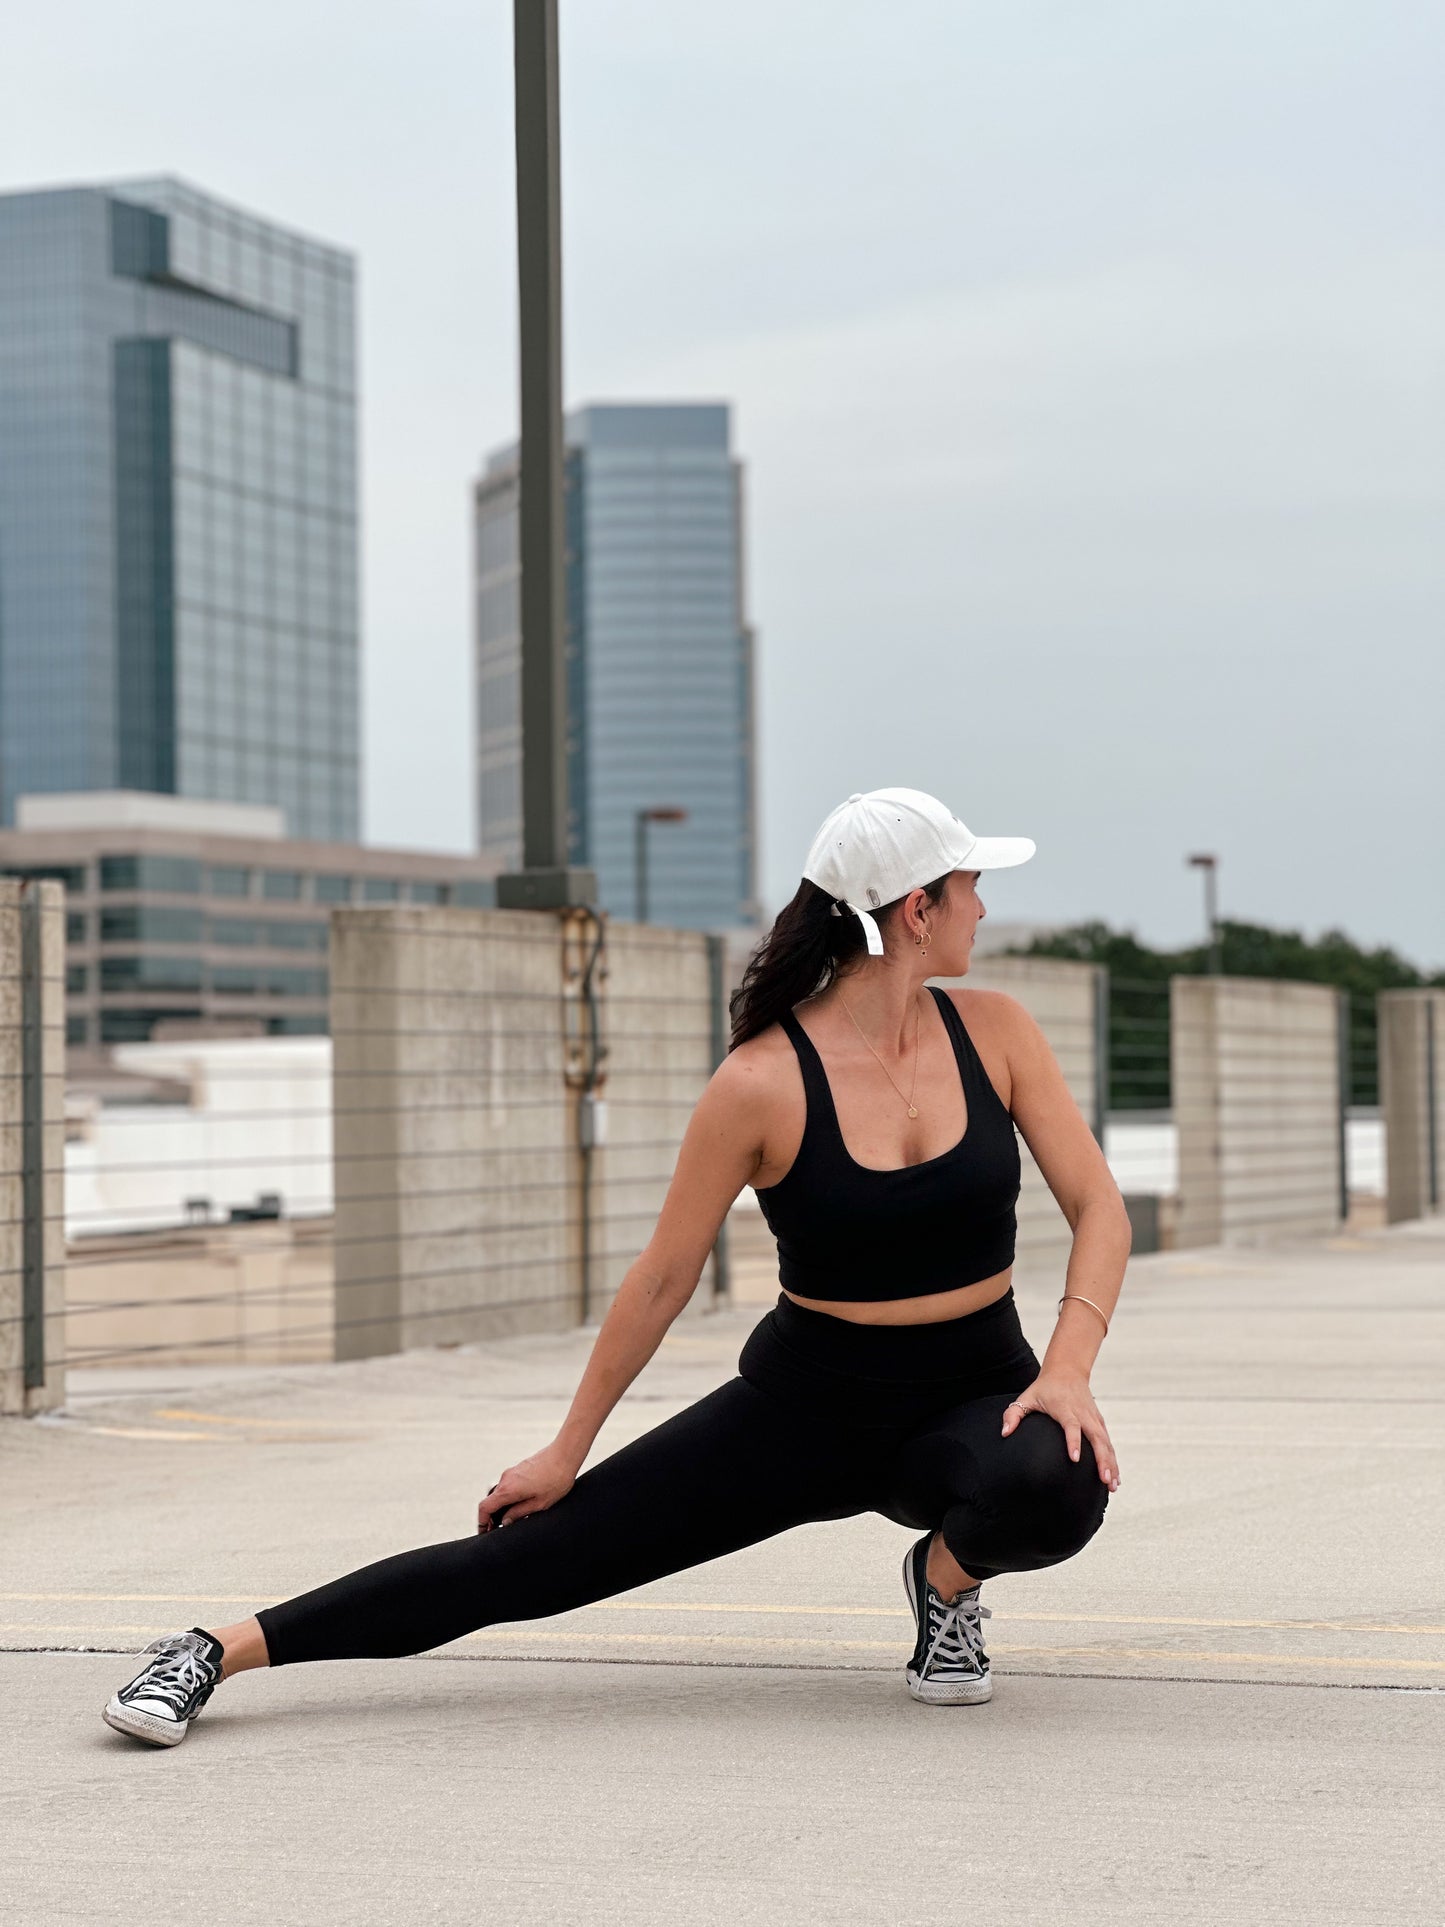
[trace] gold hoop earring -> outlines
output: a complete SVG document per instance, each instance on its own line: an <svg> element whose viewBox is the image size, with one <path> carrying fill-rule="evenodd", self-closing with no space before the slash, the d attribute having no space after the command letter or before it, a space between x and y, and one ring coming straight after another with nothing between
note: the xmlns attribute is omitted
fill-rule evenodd
<svg viewBox="0 0 1445 1927"><path fill-rule="evenodd" d="M920 955L926 955L927 949L931 943L931 934L925 931L916 936L915 941L920 947Z"/></svg>

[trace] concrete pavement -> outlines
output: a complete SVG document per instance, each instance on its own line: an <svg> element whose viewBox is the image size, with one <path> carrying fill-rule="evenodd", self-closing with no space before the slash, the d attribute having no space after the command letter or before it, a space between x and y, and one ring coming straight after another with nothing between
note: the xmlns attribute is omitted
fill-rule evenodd
<svg viewBox="0 0 1445 1927"><path fill-rule="evenodd" d="M1066 1566L990 1583L996 1698L984 1709L917 1708L901 1684L909 1627L896 1567L910 1534L876 1517L818 1525L558 1620L489 1630L415 1661L346 1663L249 1677L225 1688L175 1754L136 1748L98 1723L98 1705L130 1668L113 1656L179 1624L216 1624L389 1551L467 1531L477 1497L503 1466L551 1436L586 1355L583 1333L268 1374L163 1374L80 1387L61 1420L0 1426L0 1667L9 1715L0 1742L0 1920L109 1921L132 1912L149 1842L182 1857L143 1912L156 1921L927 1922L985 1914L1025 1922L1443 1921L1435 1832L1445 1776L1445 1221L1264 1250L1212 1249L1136 1259L1094 1385L1120 1453L1124 1483L1095 1542ZM602 1436L600 1455L727 1376L756 1309L680 1321ZM1040 1351L1051 1325L1058 1280L1018 1287L1025 1328Z"/></svg>

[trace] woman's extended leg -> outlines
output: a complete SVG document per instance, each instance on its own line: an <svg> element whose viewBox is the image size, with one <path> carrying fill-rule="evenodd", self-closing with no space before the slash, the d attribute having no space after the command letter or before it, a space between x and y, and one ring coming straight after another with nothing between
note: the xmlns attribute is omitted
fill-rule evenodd
<svg viewBox="0 0 1445 1927"><path fill-rule="evenodd" d="M867 1463L861 1454L737 1377L582 1474L557 1504L488 1533L428 1546L379 1561L258 1614L271 1665L332 1658L397 1656L427 1650L484 1626L561 1613L735 1550L807 1521L846 1516L867 1509Z"/></svg>

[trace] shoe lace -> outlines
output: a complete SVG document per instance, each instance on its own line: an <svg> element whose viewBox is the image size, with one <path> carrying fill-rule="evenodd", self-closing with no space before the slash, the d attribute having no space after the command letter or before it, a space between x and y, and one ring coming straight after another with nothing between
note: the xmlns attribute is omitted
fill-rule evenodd
<svg viewBox="0 0 1445 1927"><path fill-rule="evenodd" d="M981 1621L992 1616L989 1608L980 1604L977 1588L962 1593L951 1603L945 1603L930 1587L928 1605L930 1641L921 1670L926 1673L938 1662L982 1674L987 1664Z"/></svg>
<svg viewBox="0 0 1445 1927"><path fill-rule="evenodd" d="M138 1679L131 1690L135 1695L161 1699L179 1713L197 1691L214 1683L212 1669L201 1661L191 1644L177 1641L173 1635L152 1642L141 1650L159 1655Z"/></svg>

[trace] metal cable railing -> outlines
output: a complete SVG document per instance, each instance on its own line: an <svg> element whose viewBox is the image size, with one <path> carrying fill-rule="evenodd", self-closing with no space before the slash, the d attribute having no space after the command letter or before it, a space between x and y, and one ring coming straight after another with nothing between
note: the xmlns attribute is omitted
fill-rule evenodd
<svg viewBox="0 0 1445 1927"><path fill-rule="evenodd" d="M720 1052L724 1000L692 933L620 933L608 952L604 1057L593 1082L611 1120L603 1142L592 1143L562 1010L570 991L557 970L557 926L539 922L535 938L488 927L485 912L445 930L381 909L365 931L426 945L407 980L383 985L357 973L356 954L332 947L333 1034L322 1039L184 1040L118 1048L117 1069L152 1085L126 1099L112 1086L74 1094L67 1119L65 1209L20 1208L24 1166L0 1168L10 1188L0 1205L0 1281L20 1275L19 1232L65 1262L67 1309L41 1312L49 1360L77 1370L192 1362L308 1362L390 1344L463 1339L489 1316L561 1321L583 1310L575 1282L579 1242L585 1247L598 1310L644 1245L667 1190L684 1126ZM1221 1159L1192 1185L1196 1207L1243 1196L1280 1218L1317 1209L1335 1143L1353 1196L1382 1188L1376 1014L1370 993L1341 997L1340 1061L1261 1014L1234 1013L1218 1063L1228 1093ZM1179 1138L1207 1115L1172 1088L1170 980L1111 979L1091 1021L1064 998L1047 1034L1085 1115L1104 1126L1106 1151L1122 1189L1168 1197L1178 1189ZM0 1338L37 1313L0 1309ZM63 979L44 979L52 1010ZM1024 1230L1048 1231L1040 1210Z"/></svg>
<svg viewBox="0 0 1445 1927"><path fill-rule="evenodd" d="M0 1235L20 1225L65 1267L66 1311L44 1314L47 1363L75 1370L187 1362L322 1360L353 1350L467 1336L484 1319L552 1323L568 1307L579 1316L578 1248L600 1310L655 1225L687 1119L718 1057L717 966L698 933L622 934L608 960L605 1057L586 1081L605 1102L605 1142L577 1079L576 1039L566 1026L555 920L501 930L473 913L449 930L391 910L365 919L365 952L332 942L332 1035L315 1039L176 1039L118 1047L90 1097L73 1090L67 1103L65 1209L0 1209ZM373 955L379 926L407 952L405 970L361 974L355 960ZM0 1311L0 1335L36 1317L30 1303Z"/></svg>

